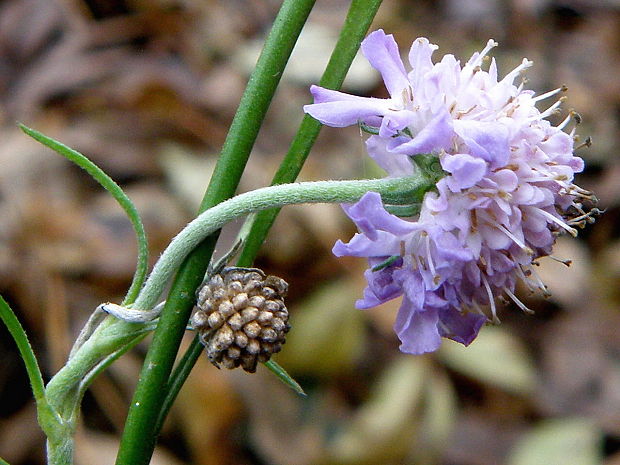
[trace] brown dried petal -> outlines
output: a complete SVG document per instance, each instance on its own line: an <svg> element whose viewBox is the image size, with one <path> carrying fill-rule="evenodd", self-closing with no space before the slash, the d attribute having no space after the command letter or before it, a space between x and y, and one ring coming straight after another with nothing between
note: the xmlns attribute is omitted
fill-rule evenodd
<svg viewBox="0 0 620 465"><path fill-rule="evenodd" d="M248 301L248 305L251 306L258 308L262 308L266 301L266 300L263 296L257 295L255 295L250 297Z"/></svg>
<svg viewBox="0 0 620 465"><path fill-rule="evenodd" d="M273 312L279 311L281 309L282 305L283 304L279 301L275 300L270 300L266 301L263 307L266 310Z"/></svg>
<svg viewBox="0 0 620 465"><path fill-rule="evenodd" d="M238 330L235 334L235 344L239 347L244 349L247 345L249 340L247 335L243 332Z"/></svg>
<svg viewBox="0 0 620 465"><path fill-rule="evenodd" d="M261 325L263 325L268 322L269 322L274 318L273 313L267 311L263 311L258 315L257 320Z"/></svg>
<svg viewBox="0 0 620 465"><path fill-rule="evenodd" d="M231 328L227 325L223 325L220 329L215 332L210 341L209 346L216 350L221 351L229 347L233 343L234 339L234 334Z"/></svg>
<svg viewBox="0 0 620 465"><path fill-rule="evenodd" d="M288 283L282 279L278 277L274 276L267 276L264 281L265 285L269 286L274 288L281 297L285 297L288 291Z"/></svg>
<svg viewBox="0 0 620 465"><path fill-rule="evenodd" d="M237 280L230 282L227 286L229 294L230 295L239 293L243 291L243 286L241 282Z"/></svg>
<svg viewBox="0 0 620 465"><path fill-rule="evenodd" d="M272 342L276 341L278 338L278 336L275 330L271 328L264 328L261 332L260 337L263 341Z"/></svg>
<svg viewBox="0 0 620 465"><path fill-rule="evenodd" d="M234 313L228 320L228 325L234 330L240 330L243 326L245 322L244 321L242 317L239 313Z"/></svg>
<svg viewBox="0 0 620 465"><path fill-rule="evenodd" d="M272 328L273 328L277 331L282 331L286 329L287 325L281 318L274 318L271 323Z"/></svg>
<svg viewBox="0 0 620 465"><path fill-rule="evenodd" d="M257 361L258 363L257 357L254 355L248 354L244 354L241 358L241 365L245 371L252 373L256 372Z"/></svg>
<svg viewBox="0 0 620 465"><path fill-rule="evenodd" d="M245 324L246 323L255 320L256 320L259 314L259 310L257 308L253 307L247 307L240 312L240 314Z"/></svg>
<svg viewBox="0 0 620 465"><path fill-rule="evenodd" d="M213 294L212 299L216 301L221 300L227 297L227 290L222 288L217 288L213 290Z"/></svg>
<svg viewBox="0 0 620 465"><path fill-rule="evenodd" d="M224 357L221 361L222 366L223 366L228 369L232 369L236 368L238 362L237 361L237 360L226 357Z"/></svg>
<svg viewBox="0 0 620 465"><path fill-rule="evenodd" d="M231 359L236 359L240 358L242 352L240 348L235 346L232 346L228 348L227 353L227 357Z"/></svg>
<svg viewBox="0 0 620 465"><path fill-rule="evenodd" d="M240 310L248 305L248 297L246 293L240 293L233 296L232 301L233 305L235 309L235 310L239 311Z"/></svg>
<svg viewBox="0 0 620 465"><path fill-rule="evenodd" d="M256 293L258 289L259 290L262 285L261 281L257 279L252 279L247 282L244 286L244 292L246 292L249 294Z"/></svg>
<svg viewBox="0 0 620 465"><path fill-rule="evenodd" d="M218 312L214 312L209 315L208 319L208 323L211 328L216 329L222 326L222 325L225 321L225 317L220 313Z"/></svg>
<svg viewBox="0 0 620 465"><path fill-rule="evenodd" d="M270 299L277 298L277 294L276 290L270 287L263 286L260 293L268 299Z"/></svg>
<svg viewBox="0 0 620 465"><path fill-rule="evenodd" d="M192 315L191 322L193 328L198 329L204 328L204 327L208 325L208 316L206 312L198 310Z"/></svg>
<svg viewBox="0 0 620 465"><path fill-rule="evenodd" d="M247 334L249 338L253 339L257 337L260 333L261 329L261 327L259 323L255 321L252 321L244 326L243 330Z"/></svg>
<svg viewBox="0 0 620 465"><path fill-rule="evenodd" d="M234 313L235 313L235 309L233 303L227 300L225 300L219 304L218 311L224 318L228 318L229 317Z"/></svg>

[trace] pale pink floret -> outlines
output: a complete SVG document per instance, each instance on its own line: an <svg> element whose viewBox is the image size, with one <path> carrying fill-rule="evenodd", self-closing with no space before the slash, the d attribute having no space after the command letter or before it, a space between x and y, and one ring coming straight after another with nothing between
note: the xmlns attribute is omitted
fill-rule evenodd
<svg viewBox="0 0 620 465"><path fill-rule="evenodd" d="M538 96L513 82L532 63L526 59L499 82L496 61L491 59L487 72L481 68L486 55L497 44L492 40L462 66L454 56L446 55L437 63L432 63L432 54L438 48L423 37L415 40L408 55L411 70L407 73L393 37L380 30L369 35L362 45L363 54L381 74L390 95L388 99L359 97L312 86L315 103L303 109L326 125L343 126L361 123L377 130L367 141L368 154L391 176L409 176L415 172L413 157L425 153L436 153L445 175L427 195L416 218L399 218L386 212L377 193L368 193L355 205L345 206L345 210L361 231L347 244L338 241L334 248L334 254L367 257L371 267L366 273L368 285L357 307L368 308L399 296L403 297L395 328L405 352L422 353L438 349L442 336L467 344L475 338L486 317L483 307L490 307L491 319L496 320L495 298L506 297L524 310L530 311L514 294L517 281L524 281L531 289L547 292L532 266L540 258L550 254L558 233L576 234L574 227L591 219L580 203L592 199L591 194L573 184L574 174L583 170L583 160L573 155L573 135L562 131L568 120L556 128L543 118L558 110L559 100L542 113L535 104L556 94L560 89Z"/></svg>

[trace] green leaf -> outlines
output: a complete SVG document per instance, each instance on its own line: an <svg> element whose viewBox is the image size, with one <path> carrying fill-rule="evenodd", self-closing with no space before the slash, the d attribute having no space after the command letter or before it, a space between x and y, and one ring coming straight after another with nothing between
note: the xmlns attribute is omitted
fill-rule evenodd
<svg viewBox="0 0 620 465"><path fill-rule="evenodd" d="M285 384L295 391L298 394L305 397L307 396L302 387L279 365L273 360L269 360L263 364L273 373Z"/></svg>
<svg viewBox="0 0 620 465"><path fill-rule="evenodd" d="M44 382L34 353L24 330L14 313L6 301L0 295L0 317L8 329L11 335L15 341L27 371L33 393L37 401L44 400Z"/></svg>
<svg viewBox="0 0 620 465"><path fill-rule="evenodd" d="M45 390L43 378L34 353L24 330L16 316L6 301L0 295L0 318L7 327L17 346L25 366L37 406L38 420L41 427L48 437L53 437L60 432L59 423L59 419L55 412L49 404L45 396Z"/></svg>
<svg viewBox="0 0 620 465"><path fill-rule="evenodd" d="M84 170L115 198L126 213L134 228L138 244L138 256L136 269L132 283L122 304L126 306L130 304L135 300L146 277L148 266L148 245L145 230L138 212L134 205L117 183L112 180L104 171L82 154L59 142L41 133L22 124L19 124L20 129L29 136L58 153Z"/></svg>
<svg viewBox="0 0 620 465"><path fill-rule="evenodd" d="M393 255L395 256L391 256L387 259L381 263L375 266L371 269L374 272L379 271L388 267L394 263L399 259L402 257L399 255Z"/></svg>

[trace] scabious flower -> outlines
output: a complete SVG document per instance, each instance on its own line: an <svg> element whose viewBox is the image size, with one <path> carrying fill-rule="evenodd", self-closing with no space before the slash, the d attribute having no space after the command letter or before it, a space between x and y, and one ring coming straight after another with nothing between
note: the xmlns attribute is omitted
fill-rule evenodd
<svg viewBox="0 0 620 465"><path fill-rule="evenodd" d="M416 172L416 156L435 153L446 175L425 196L418 216L403 219L387 212L378 194L369 191L357 204L342 206L360 230L348 243L336 242L333 253L368 258L370 267L365 274L368 284L357 308L370 308L402 295L402 302L395 324L402 351L417 354L437 350L443 336L468 345L486 321L497 321L495 299L511 300L525 312L531 311L514 294L517 281L523 281L531 290L548 291L533 268L539 258L550 255L557 236L562 233L577 234L575 226L584 226L598 210L584 211L582 202L594 200L590 193L573 184L573 175L583 169L583 160L573 155L574 131L564 132L571 115L556 127L544 119L558 109L561 99L541 113L535 104L564 90L558 89L539 96L513 81L533 63L526 60L499 81L494 58L485 72L481 67L487 53L497 44L491 39L482 51L473 55L463 66L453 55L446 55L436 64L430 59L437 47L424 38L415 39L409 53L410 71L406 71L393 37L380 30L371 33L361 45L364 55L381 74L391 98L383 99L358 97L312 85L311 89L315 103L304 107L305 111L326 125L341 127L356 124L374 134L366 141L369 154L391 176L410 176Z"/></svg>

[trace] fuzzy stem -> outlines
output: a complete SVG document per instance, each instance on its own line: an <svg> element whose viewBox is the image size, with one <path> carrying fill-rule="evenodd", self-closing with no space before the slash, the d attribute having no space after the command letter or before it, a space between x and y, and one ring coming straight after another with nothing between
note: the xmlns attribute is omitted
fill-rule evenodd
<svg viewBox="0 0 620 465"><path fill-rule="evenodd" d="M346 74L375 15L383 0L353 0L351 4L337 43L334 49L324 73L319 82L320 87L338 90L344 81ZM322 124L309 115L305 115L287 153L272 180L271 185L290 183L295 181L313 145L319 134ZM250 266L253 262L280 210L276 208L260 212L253 218L250 231L238 260L237 266Z"/></svg>
<svg viewBox="0 0 620 465"><path fill-rule="evenodd" d="M344 181L324 181L288 184L267 187L239 195L221 203L201 214L176 236L161 256L135 303L136 309L149 309L155 306L168 280L190 252L208 236L228 222L246 214L269 208L278 208L289 204L354 202L371 190L380 193L385 202L421 202L425 192L434 187L434 180L419 173L415 177ZM46 389L46 398L62 418L70 424L74 423L80 396L83 392L82 383L102 360L134 341L148 330L147 326L137 323L131 323L108 317L56 375L49 383ZM154 424L163 421L155 417ZM186 297L193 302L194 296Z"/></svg>
<svg viewBox="0 0 620 465"><path fill-rule="evenodd" d="M323 181L285 184L267 187L244 193L219 204L203 213L191 222L173 239L156 264L134 304L133 308L147 310L155 305L168 280L190 251L196 247L204 238L235 218L254 212L272 208L278 208L285 205L309 203L348 203L357 201L361 196L370 191L379 192L387 203L400 203L405 196L410 203L421 202L424 193L434 186L431 181L421 175L414 177L343 181Z"/></svg>

